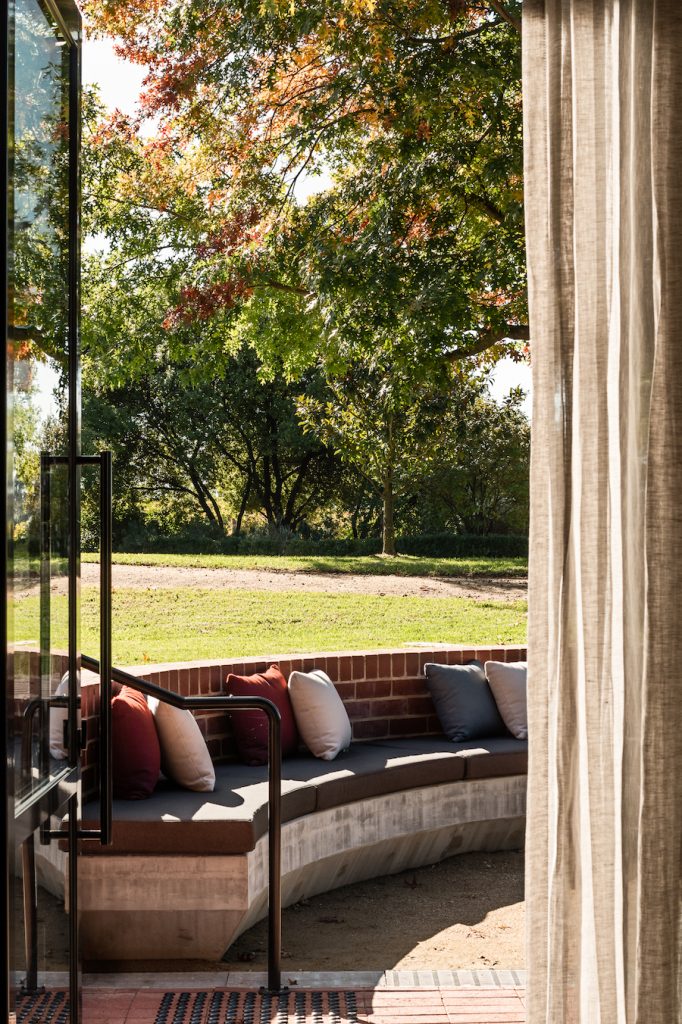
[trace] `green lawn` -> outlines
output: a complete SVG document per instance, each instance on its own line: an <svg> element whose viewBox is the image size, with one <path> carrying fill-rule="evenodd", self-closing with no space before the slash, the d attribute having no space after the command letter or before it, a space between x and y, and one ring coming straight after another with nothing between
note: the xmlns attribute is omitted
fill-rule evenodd
<svg viewBox="0 0 682 1024"><path fill-rule="evenodd" d="M113 557L115 563L122 564L203 568L225 568L237 570L256 569L281 572L338 573L372 575L427 576L461 577L466 576L491 577L525 577L527 573L527 559L520 557L498 558L432 558L403 555L388 559L379 555L355 556L323 556L319 555L301 556L251 555L140 554L117 553ZM82 556L85 562L98 562L98 554L87 553Z"/></svg>
<svg viewBox="0 0 682 1024"><path fill-rule="evenodd" d="M113 596L113 654L118 666L186 660L228 658L277 653L400 647L418 642L439 642L472 644L524 643L526 635L526 603L481 602L460 598L432 598L251 591L225 591L198 589L152 590L116 589ZM98 589L85 586L82 592L81 650L97 658L99 649ZM21 599L14 605L15 639L34 641L38 597ZM66 598L53 596L53 644L66 646Z"/></svg>

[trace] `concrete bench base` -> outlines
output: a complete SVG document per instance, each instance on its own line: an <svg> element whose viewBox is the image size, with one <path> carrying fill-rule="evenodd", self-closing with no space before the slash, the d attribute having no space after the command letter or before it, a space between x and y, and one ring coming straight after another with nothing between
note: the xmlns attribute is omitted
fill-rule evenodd
<svg viewBox="0 0 682 1024"><path fill-rule="evenodd" d="M435 785L379 796L307 815L284 824L282 831L283 905L357 881L434 863L459 852L520 848L524 844L526 775L520 775ZM220 959L233 941L267 912L267 836L263 836L250 853L228 856L85 856L79 861L79 891L83 956L91 960Z"/></svg>

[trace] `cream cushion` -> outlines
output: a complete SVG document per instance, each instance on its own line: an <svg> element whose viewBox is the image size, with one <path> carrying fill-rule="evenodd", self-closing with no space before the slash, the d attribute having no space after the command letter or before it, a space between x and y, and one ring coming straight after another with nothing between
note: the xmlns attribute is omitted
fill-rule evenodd
<svg viewBox="0 0 682 1024"><path fill-rule="evenodd" d="M185 789L200 792L212 792L215 787L215 771L207 746L196 721L190 711L177 708L157 699L149 698L149 706L153 714L159 740L161 755L161 767L164 774Z"/></svg>
<svg viewBox="0 0 682 1024"><path fill-rule="evenodd" d="M69 756L64 744L64 726L68 718L68 708L51 707L49 713L49 751L52 758L59 760L64 760ZM55 691L54 696L67 696L69 687L69 675L67 671L63 676Z"/></svg>
<svg viewBox="0 0 682 1024"><path fill-rule="evenodd" d="M485 664L485 674L502 719L510 732L518 739L528 739L527 710L527 662L505 663L488 660Z"/></svg>
<svg viewBox="0 0 682 1024"><path fill-rule="evenodd" d="M300 736L313 755L324 760L333 760L341 751L350 747L352 735L351 725L345 707L330 678L322 670L314 670L308 673L293 671L289 678L288 687L295 717Z"/></svg>

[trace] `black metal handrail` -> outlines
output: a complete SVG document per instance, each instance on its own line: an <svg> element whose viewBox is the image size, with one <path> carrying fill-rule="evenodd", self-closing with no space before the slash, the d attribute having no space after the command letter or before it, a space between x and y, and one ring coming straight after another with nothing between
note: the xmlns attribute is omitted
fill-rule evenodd
<svg viewBox="0 0 682 1024"><path fill-rule="evenodd" d="M111 451L104 450L95 456L80 456L78 461L81 466L98 466L100 473L100 655L98 671L100 678L100 691L101 695L99 744L100 780L110 779L112 772L111 719L112 645L112 557L113 523L112 503L113 487ZM93 830L92 839L98 838L102 845L110 845L112 840L112 807L110 786L102 785L102 789L106 791L106 800L103 793L100 800L100 826L98 836Z"/></svg>
<svg viewBox="0 0 682 1024"><path fill-rule="evenodd" d="M112 550L113 529L112 506L113 484L111 451L103 450L94 456L76 455L75 464L79 467L98 467L100 474L100 657L99 664L100 685L103 698L100 716L100 774L102 780L111 776L111 700ZM49 611L41 613L41 658L48 657L50 648L50 621L49 608L50 586L50 501L51 469L55 466L72 466L71 456L42 453L41 458L42 529L43 533L41 563L41 604ZM97 840L103 845L110 845L112 832L111 799L106 800L102 797L100 804L100 828L81 834L81 838ZM70 764L75 764L79 755L81 740L75 729L69 728L67 745ZM68 705L68 722L73 726L79 706L76 686L72 681L69 686ZM75 619L69 622L69 651L74 652L78 646ZM70 543L72 552L79 550L78 524L76 520ZM69 678L75 678L75 657L69 654ZM47 771L47 744L43 737L44 771ZM49 666L47 661L41 673L49 675ZM70 602L76 602L70 590Z"/></svg>
<svg viewBox="0 0 682 1024"><path fill-rule="evenodd" d="M268 842L269 862L268 923L268 980L267 991L274 994L282 991L281 982L281 715L275 704L267 699L258 697L235 697L228 695L185 697L115 667L111 671L111 678L148 696L154 697L180 709L193 711L206 710L222 710L230 712L246 710L261 710L268 716L268 734L269 738L268 757L269 802ZM82 655L82 667L98 672L100 662L86 655ZM106 797L109 802L113 794L113 780L110 771L103 783L108 789Z"/></svg>

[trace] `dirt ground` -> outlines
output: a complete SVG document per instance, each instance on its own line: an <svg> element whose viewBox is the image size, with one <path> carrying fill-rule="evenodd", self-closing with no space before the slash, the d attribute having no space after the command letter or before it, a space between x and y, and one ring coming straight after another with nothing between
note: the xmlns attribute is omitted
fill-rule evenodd
<svg viewBox="0 0 682 1024"><path fill-rule="evenodd" d="M422 969L524 969L523 852L506 852L460 854L436 865L355 884L308 899L283 910L283 971ZM264 920L242 935L219 963L198 960L178 961L141 961L89 964L90 969L101 971L159 971L264 970L266 965L267 927Z"/></svg>
<svg viewBox="0 0 682 1024"><path fill-rule="evenodd" d="M283 921L284 968L291 970L340 970L520 968L524 966L523 853L511 852L461 854L439 864L344 887L287 908ZM266 926L261 922L238 939L224 959L230 969L265 966Z"/></svg>
<svg viewBox="0 0 682 1024"><path fill-rule="evenodd" d="M327 593L433 597L462 597L483 600L515 601L525 599L528 585L524 579L443 578L301 573L252 570L208 569L157 566L113 565L113 588L168 589L191 587L206 589L246 589L276 591L323 592ZM82 563L82 584L97 585L99 581L99 565L92 563Z"/></svg>

